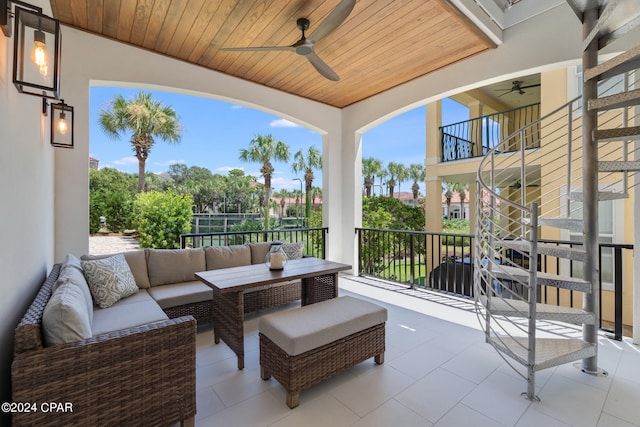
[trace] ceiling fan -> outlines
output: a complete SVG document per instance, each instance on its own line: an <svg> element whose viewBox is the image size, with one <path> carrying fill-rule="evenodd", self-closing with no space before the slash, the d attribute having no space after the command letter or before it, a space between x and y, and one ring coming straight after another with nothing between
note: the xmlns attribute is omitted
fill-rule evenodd
<svg viewBox="0 0 640 427"><path fill-rule="evenodd" d="M525 82L517 80L512 82L512 87L509 89L496 89L504 92L498 96L501 97L508 94L516 92L521 95L527 93L523 90L525 89L542 86L541 85L540 83L523 86L521 85Z"/></svg>
<svg viewBox="0 0 640 427"><path fill-rule="evenodd" d="M517 179L513 184L508 187L511 189L515 189L517 190L522 188L522 181L521 179ZM529 184L528 183L527 188L536 188L540 186L540 184L538 183L532 183L534 184Z"/></svg>
<svg viewBox="0 0 640 427"><path fill-rule="evenodd" d="M338 5L316 29L306 38L305 31L309 28L310 22L307 18L299 18L296 23L298 28L302 31L302 36L298 41L289 46L237 47L239 48L223 48L220 50L229 51L292 51L298 54L306 57L313 66L321 75L330 80L335 81L340 80L339 76L319 57L315 53L313 50L315 44L339 27L350 14L354 7L356 0L342 0Z"/></svg>

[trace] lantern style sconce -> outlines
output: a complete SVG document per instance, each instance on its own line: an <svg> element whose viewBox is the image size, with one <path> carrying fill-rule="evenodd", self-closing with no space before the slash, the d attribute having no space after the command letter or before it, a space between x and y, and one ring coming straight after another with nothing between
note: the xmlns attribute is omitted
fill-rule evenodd
<svg viewBox="0 0 640 427"><path fill-rule="evenodd" d="M64 99L59 103L51 104L51 145L57 147L70 148L74 148L74 108L64 103ZM48 103L45 98L43 101L43 115L44 113L46 116Z"/></svg>
<svg viewBox="0 0 640 427"><path fill-rule="evenodd" d="M10 7L12 3L16 4L14 15L15 32L14 43L13 82L19 92L41 97L53 99L60 99L60 82L61 29L59 21L43 14L42 9L17 0L13 1L0 0L0 25L6 37L11 37Z"/></svg>

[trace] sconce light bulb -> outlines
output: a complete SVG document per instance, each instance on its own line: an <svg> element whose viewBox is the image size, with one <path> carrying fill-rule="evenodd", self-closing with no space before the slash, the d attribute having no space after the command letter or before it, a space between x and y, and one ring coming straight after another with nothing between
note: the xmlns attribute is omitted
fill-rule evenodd
<svg viewBox="0 0 640 427"><path fill-rule="evenodd" d="M66 120L66 116L64 112L61 112L59 116L58 125L58 129L61 134L66 134L68 128Z"/></svg>
<svg viewBox="0 0 640 427"><path fill-rule="evenodd" d="M39 69L40 74L44 77L46 77L48 72L48 53L46 47L45 39L45 35L43 31L39 30L34 30L34 45L32 49L31 56L32 60Z"/></svg>

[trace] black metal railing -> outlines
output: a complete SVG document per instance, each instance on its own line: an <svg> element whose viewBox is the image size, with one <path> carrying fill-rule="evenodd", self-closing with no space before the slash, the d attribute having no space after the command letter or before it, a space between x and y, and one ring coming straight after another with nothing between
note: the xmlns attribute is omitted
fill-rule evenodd
<svg viewBox="0 0 640 427"><path fill-rule="evenodd" d="M540 119L540 102L529 105L447 125L440 127L442 147L442 161L446 162L483 156L515 131ZM534 126L532 130L525 135L525 148L538 148L540 139L539 129ZM518 148L514 139L514 150Z"/></svg>
<svg viewBox="0 0 640 427"><path fill-rule="evenodd" d="M180 237L180 242L181 248L192 248L208 246L219 246L236 245L249 243L275 241L296 242L305 241L304 255L325 259L326 250L326 237L328 233L328 228L324 228L310 228L288 229L249 231L227 232L197 233L183 234Z"/></svg>
<svg viewBox="0 0 640 427"><path fill-rule="evenodd" d="M371 229L357 228L358 248L358 270L360 275L392 281L408 285L411 289L416 287L445 292L464 297L473 298L473 281L474 267L473 258L474 236L467 234L452 234L412 231ZM603 289L605 284L613 287L613 317L603 320L604 303L599 305L600 329L613 332L615 339L620 340L622 336L623 321L622 314L623 268L624 251L633 250L633 245L602 243L600 247L600 266L604 255L612 261L612 271L603 274L601 268L599 301L603 301ZM538 297L539 302L574 307L581 307L582 293L541 285ZM539 255L538 270L544 272L556 272L563 271L566 276L580 274L581 270L573 262L546 255ZM505 248L500 250L501 262L513 265L528 266L527 254ZM579 242L552 240L540 240L540 242L568 247L577 247L583 244ZM613 330L607 328L608 323L613 324Z"/></svg>

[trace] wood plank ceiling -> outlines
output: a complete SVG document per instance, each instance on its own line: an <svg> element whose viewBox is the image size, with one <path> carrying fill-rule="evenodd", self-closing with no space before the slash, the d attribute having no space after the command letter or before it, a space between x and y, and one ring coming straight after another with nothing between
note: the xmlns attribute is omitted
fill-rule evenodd
<svg viewBox="0 0 640 427"><path fill-rule="evenodd" d="M358 0L352 12L340 27L317 43L314 50L341 78L335 82L323 78L304 57L288 51L252 52L232 52L219 50L224 47L291 45L301 37L295 21L303 16L310 20L309 35L338 4L338 0L94 0L51 0L53 15L64 24L263 85L340 108L350 105L455 62L494 47L493 43L463 15L446 0Z"/></svg>

